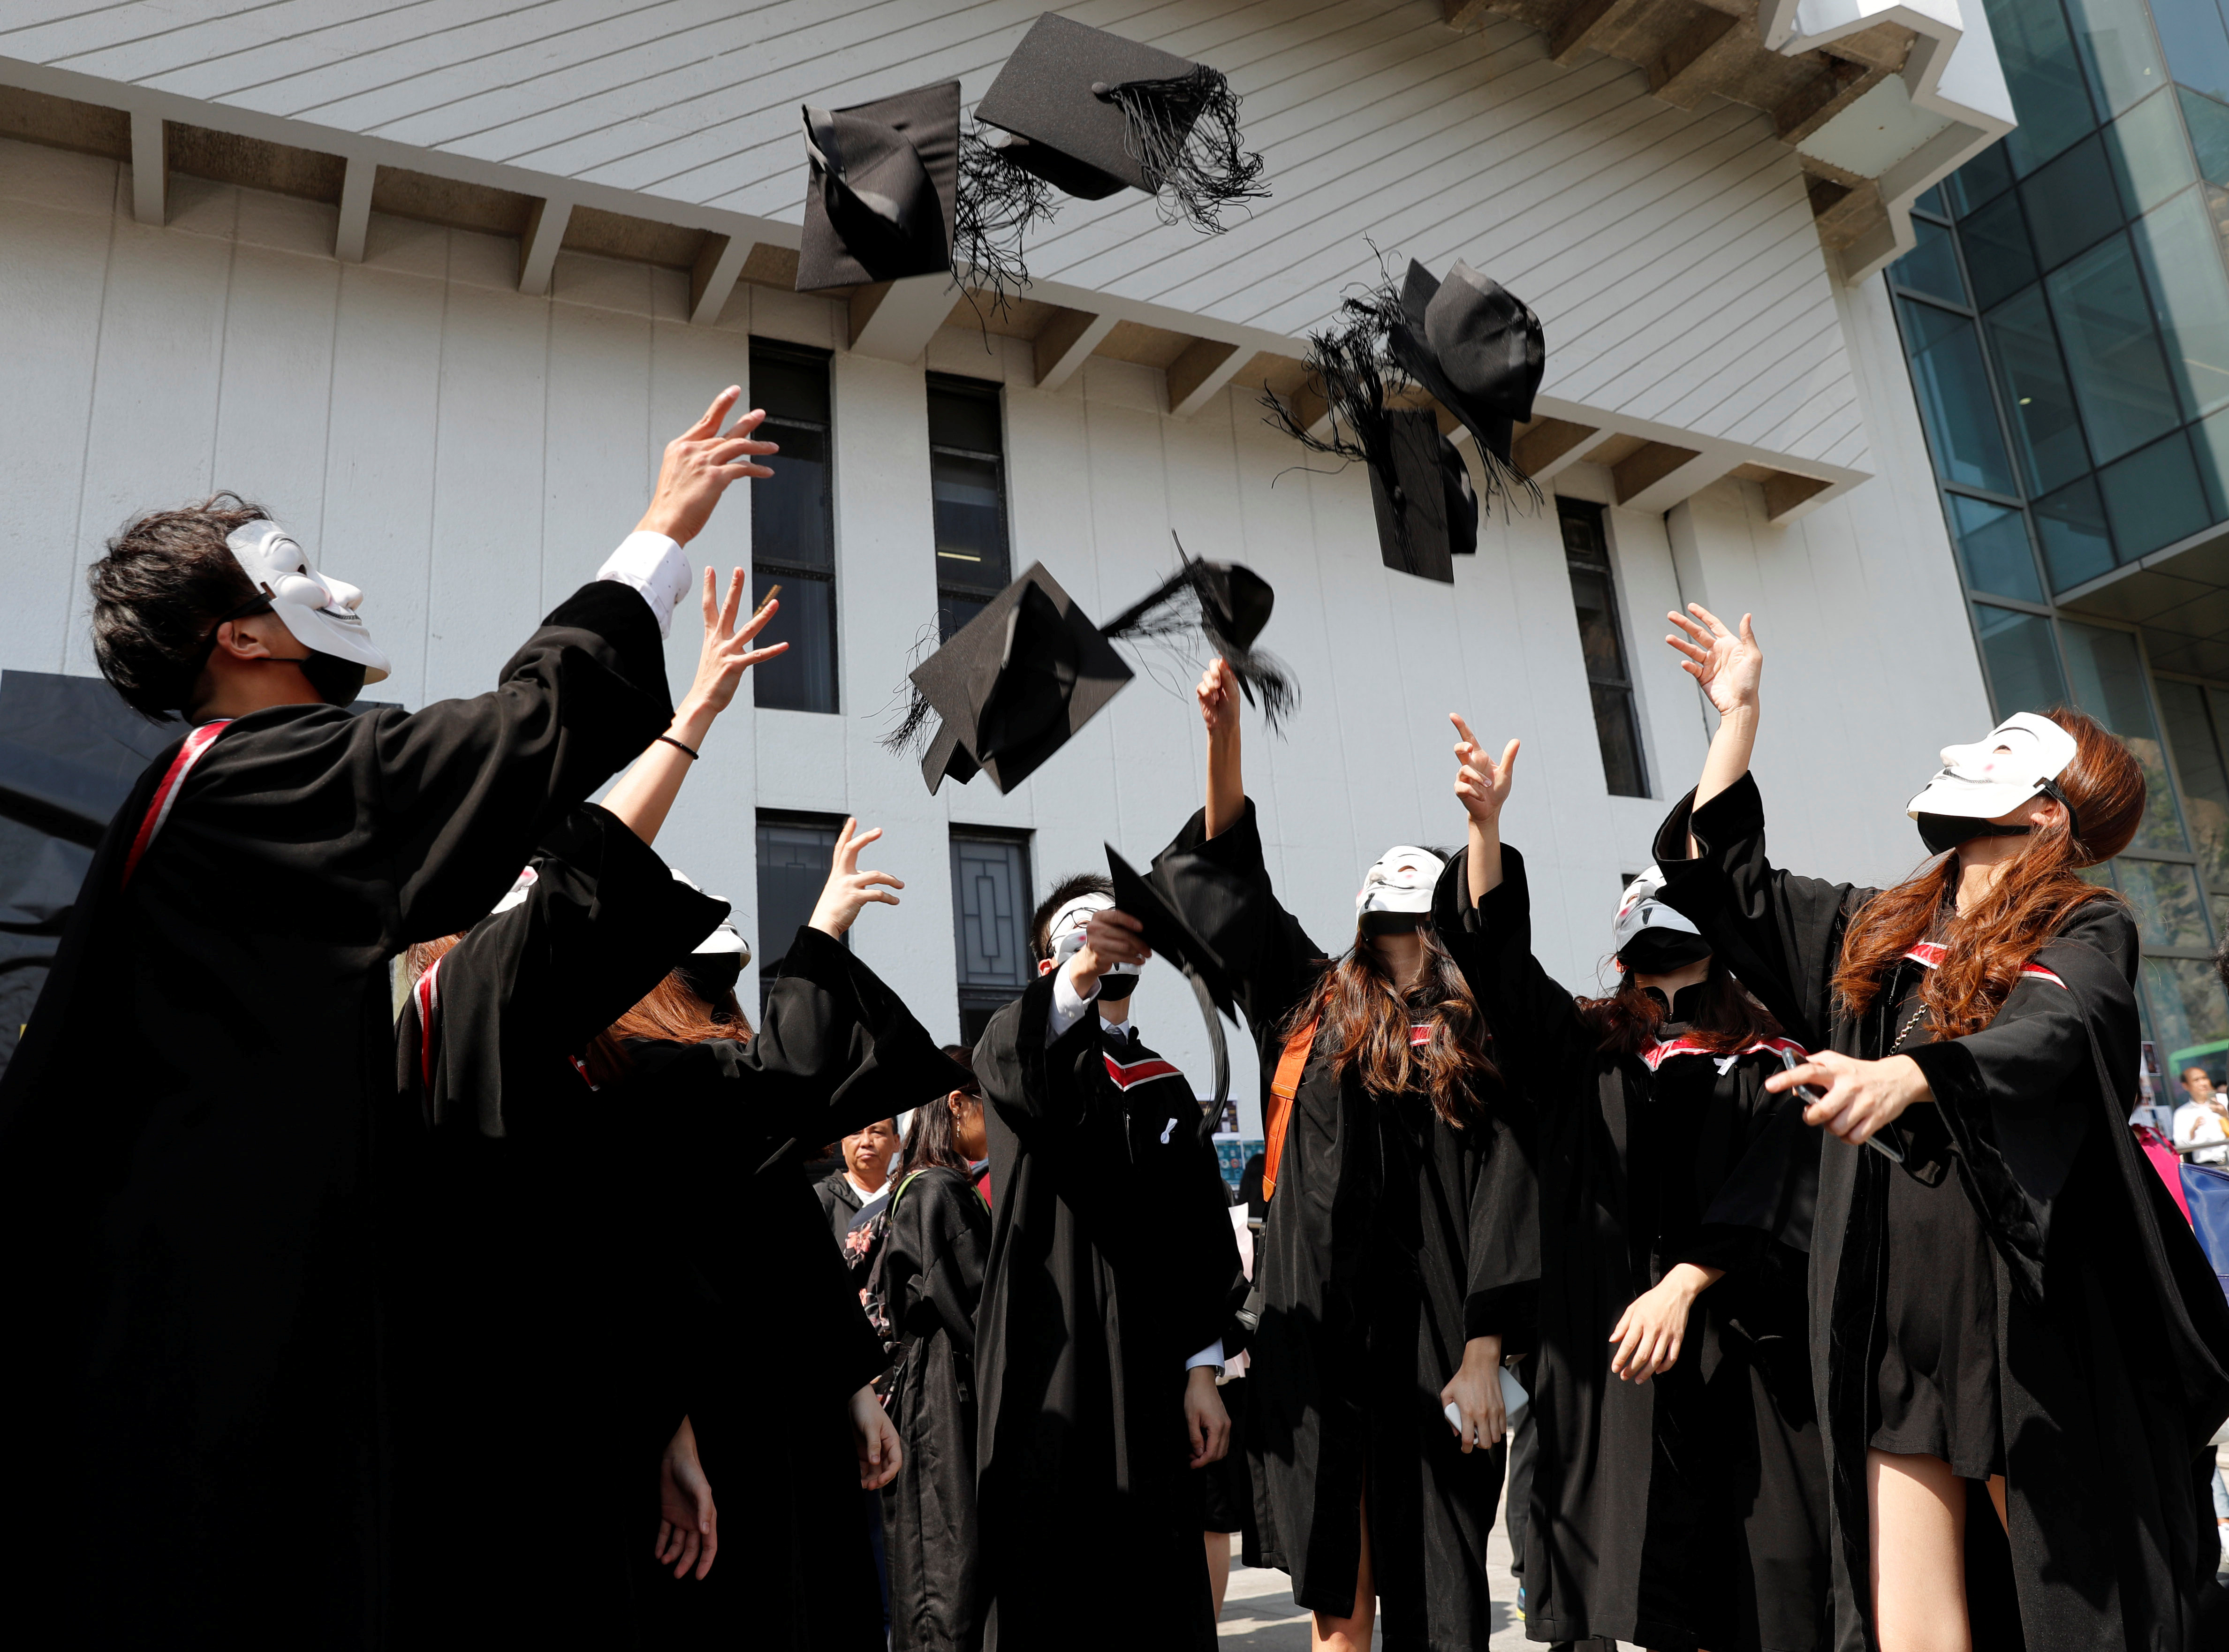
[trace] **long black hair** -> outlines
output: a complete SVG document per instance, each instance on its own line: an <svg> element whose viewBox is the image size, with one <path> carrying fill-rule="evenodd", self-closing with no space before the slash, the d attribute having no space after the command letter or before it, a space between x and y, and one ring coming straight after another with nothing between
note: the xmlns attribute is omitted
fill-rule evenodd
<svg viewBox="0 0 2229 1652"><path fill-rule="evenodd" d="M916 1169L940 1167L966 1172L971 1164L956 1143L954 1118L948 1096L940 1095L918 1105L915 1109L893 1183L900 1183ZM944 1046L943 1053L970 1073L963 1093L980 1100L980 1083L973 1076L972 1052L964 1045Z"/></svg>

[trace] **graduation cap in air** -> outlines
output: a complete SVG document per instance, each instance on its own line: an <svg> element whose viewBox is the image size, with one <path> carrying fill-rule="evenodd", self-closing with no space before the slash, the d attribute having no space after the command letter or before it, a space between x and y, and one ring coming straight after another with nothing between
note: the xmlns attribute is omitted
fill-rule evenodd
<svg viewBox="0 0 2229 1652"><path fill-rule="evenodd" d="M1235 984L1228 966L1179 907L1159 867L1141 875L1110 845L1106 845L1114 908L1139 920L1142 939L1153 953L1179 968L1190 982L1208 1029L1213 1063L1214 1090L1203 1126L1203 1135L1211 1134L1229 1097L1229 1058L1220 1013L1237 1020Z"/></svg>
<svg viewBox="0 0 2229 1652"><path fill-rule="evenodd" d="M1513 423L1529 420L1545 369L1545 341L1539 321L1528 306L1497 283L1458 260L1443 282L1412 259L1387 331L1391 353L1402 369L1470 430L1484 459L1491 489L1507 492L1523 479L1515 470L1512 453Z"/></svg>
<svg viewBox="0 0 2229 1652"><path fill-rule="evenodd" d="M911 673L911 703L901 724L883 742L891 751L906 751L928 736L922 772L932 794L947 776L964 784L980 770L1005 794L1023 781L1111 700L1134 674L1113 644L1198 639L1224 656L1247 697L1278 727L1297 697L1281 664L1252 646L1273 607L1275 595L1265 581L1241 565L1190 560L1179 543L1179 569L1105 627L1096 626L1042 564L1034 564ZM941 723L928 735L932 717Z"/></svg>
<svg viewBox="0 0 2229 1652"><path fill-rule="evenodd" d="M1261 157L1242 150L1237 97L1218 70L1048 12L1033 23L976 107L976 119L1009 135L1000 151L1006 160L1076 198L1100 200L1128 186L1155 196L1167 221L1185 218L1204 231L1219 230L1218 209L1232 201L1265 197Z"/></svg>
<svg viewBox="0 0 2229 1652"><path fill-rule="evenodd" d="M803 128L810 169L796 289L810 292L950 271L960 208L960 97L959 82L951 80L842 109L803 108Z"/></svg>

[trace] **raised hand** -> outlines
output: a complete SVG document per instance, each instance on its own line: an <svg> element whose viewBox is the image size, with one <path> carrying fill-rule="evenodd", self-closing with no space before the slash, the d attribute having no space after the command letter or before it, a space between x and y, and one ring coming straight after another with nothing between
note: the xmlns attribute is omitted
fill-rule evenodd
<svg viewBox="0 0 2229 1652"><path fill-rule="evenodd" d="M1142 939L1142 925L1137 918L1112 907L1093 913L1086 922L1083 942L1065 966L1070 984L1080 998L1089 999L1103 975L1113 964L1142 964L1153 955Z"/></svg>
<svg viewBox="0 0 2229 1652"><path fill-rule="evenodd" d="M1467 721L1459 714L1449 713L1450 719L1460 736L1453 748L1460 766L1454 784L1455 793L1470 819L1483 826L1495 826L1511 790L1514 763L1521 742L1513 739L1507 742L1499 763L1489 757L1477 742Z"/></svg>
<svg viewBox="0 0 2229 1652"><path fill-rule="evenodd" d="M750 460L778 453L777 444L753 439L752 434L766 417L762 409L749 410L723 434L721 425L742 393L732 385L717 395L702 417L666 447L654 497L637 530L659 532L685 545L701 531L729 485L739 479L772 476L772 470Z"/></svg>
<svg viewBox="0 0 2229 1652"><path fill-rule="evenodd" d="M1241 697L1237 680L1224 659L1218 656L1210 664L1195 690L1195 695L1209 737L1237 733Z"/></svg>
<svg viewBox="0 0 2229 1652"><path fill-rule="evenodd" d="M1689 617L1674 611L1667 615L1686 635L1668 634L1664 640L1683 656L1682 668L1697 680L1723 717L1744 708L1757 709L1763 657L1752 629L1750 614L1743 615L1738 635L1730 633L1722 622L1699 604L1688 604Z"/></svg>
<svg viewBox="0 0 2229 1652"><path fill-rule="evenodd" d="M846 819L832 856L832 871L810 919L810 926L840 941L867 903L899 904L899 897L889 891L904 887L903 881L883 871L858 870L857 862L861 849L882 837L880 827L858 832L857 820Z"/></svg>
<svg viewBox="0 0 2229 1652"><path fill-rule="evenodd" d="M779 601L770 597L738 628L737 619L747 576L744 569L733 569L724 601L718 596L715 571L709 564L704 571L701 595L705 633L695 679L682 700L679 718L686 722L697 712L715 717L730 705L745 672L752 665L786 652L788 642L779 642L764 648L752 648L751 643L779 610Z"/></svg>

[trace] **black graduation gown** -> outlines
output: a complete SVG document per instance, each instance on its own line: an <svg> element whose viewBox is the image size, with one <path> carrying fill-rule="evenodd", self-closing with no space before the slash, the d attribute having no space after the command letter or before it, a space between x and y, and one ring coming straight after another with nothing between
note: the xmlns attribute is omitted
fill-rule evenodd
<svg viewBox="0 0 2229 1652"><path fill-rule="evenodd" d="M1718 1652L1811 1652L1821 1641L1827 1582L1825 1462L1810 1394L1802 1254L1815 1182L1816 1134L1763 1082L1783 1065L1776 1054L1668 1056L1653 1070L1640 1057L1604 1051L1570 994L1542 969L1530 951L1529 887L1521 855L1503 845L1503 881L1474 906L1468 901L1468 851L1454 858L1436 892L1436 915L1493 1027L1502 1070L1538 1108L1542 1270L1533 1415L1539 1442L1526 1530L1527 1633L1537 1641L1616 1639L1661 1649L1705 1648ZM1609 1335L1626 1307L1681 1262L1726 1270L1697 1301L1678 1365L1642 1385L1611 1373Z"/></svg>
<svg viewBox="0 0 2229 1652"><path fill-rule="evenodd" d="M992 1019L973 1055L985 1096L992 1171L992 1243L978 1316L980 1579L986 1646L992 1652L1129 1648L1145 1625L1159 1646L1209 1649L1217 1644L1204 1551L1185 1475L1191 1472L1182 1412L1186 1359L1216 1340L1237 1259L1216 1155L1202 1132L1203 1110L1180 1071L1145 1051L1114 1057L1094 1006L1054 1043L1045 1039L1055 976L1045 974ZM1077 1599L1108 1602L1106 1612L1077 1614Z"/></svg>
<svg viewBox="0 0 2229 1652"><path fill-rule="evenodd" d="M1500 1092L1481 1097L1477 1122L1458 1130L1439 1118L1424 1096L1372 1096L1352 1073L1340 1080L1320 1037L1299 1079L1275 1194L1256 1249L1254 1280L1262 1308L1249 1348L1247 1442L1257 1530L1248 1534L1246 1561L1288 1571L1300 1604L1339 1616L1352 1612L1360 1553L1360 1501L1367 1479L1374 1577L1387 1649L1461 1652L1485 1646L1492 1630L1485 1555L1501 1486L1506 1444L1463 1455L1438 1398L1473 1337L1500 1334L1513 1352L1529 1337L1538 1272L1537 1192L1521 1101ZM1274 897L1249 799L1243 821L1210 839L1198 813L1156 862L1190 919L1231 968L1267 1079L1277 1065L1290 1012L1319 988L1326 957Z"/></svg>
<svg viewBox="0 0 2229 1652"><path fill-rule="evenodd" d="M541 847L524 903L477 922L410 996L396 1030L397 1095L386 1139L389 1255L397 1269L389 1325L396 1357L395 1638L413 1649L576 1642L620 1649L636 1644L646 1593L659 1582L644 1565L655 1530L656 1464L687 1406L689 1302L669 1285L673 1269L654 1120L597 1090L575 1057L725 916L726 905L674 880L664 862L627 827L593 805L578 809Z"/></svg>
<svg viewBox="0 0 2229 1652"><path fill-rule="evenodd" d="M899 1348L886 1402L903 1443L904 1467L883 1493L893 1652L973 1652L982 1638L975 1578L979 1545L975 1479L977 1442L975 1321L991 1241L991 1212L966 1172L931 1166L914 1173L894 1192L880 1265L883 1300Z"/></svg>
<svg viewBox="0 0 2229 1652"><path fill-rule="evenodd" d="M2211 1436L2229 1411L2229 1308L2194 1237L2125 1126L2137 1071L2136 932L2125 908L2110 898L2079 906L2043 946L1988 1027L1965 1038L1905 1048L1929 1077L1936 1117L1910 1120L1914 1147L1930 1132L1947 1141L1953 1173L1988 1228L1995 1279L1995 1354L2018 1628L2030 1651L2110 1648L2164 1652L2210 1644L2199 1617L2212 1598L2218 1549L2210 1514ZM1836 1008L1830 985L1847 923L1876 891L1789 875L1767 860L1761 797L1747 775L1699 810L1677 805L1655 844L1667 900L1692 917L1750 989L1805 1044L1878 1059L1894 1041L1892 992L1861 1017ZM1889 1177L1905 1173L1874 1151L1823 1136L1810 1275L1813 1379L1828 1443L1836 1652L1872 1646L1865 1464L1880 1334L1880 1243ZM1968 1530L1988 1540L1985 1513ZM1686 857L1691 823L1701 855Z"/></svg>
<svg viewBox="0 0 2229 1652"><path fill-rule="evenodd" d="M503 669L494 692L410 713L298 704L259 711L228 724L184 781L127 888L123 864L173 754L157 757L118 813L95 857L26 1038L0 1084L0 1319L10 1334L0 1401L22 1424L0 1437L0 1591L18 1622L48 1622L47 1644L376 1647L385 1634L384 1361L375 1296L373 1114L392 1084L389 961L407 943L457 931L486 914L553 823L652 739L671 717L658 627L639 593L600 581L568 599Z"/></svg>
<svg viewBox="0 0 2229 1652"><path fill-rule="evenodd" d="M848 1411L850 1396L883 1374L885 1351L867 1320L800 1165L820 1144L964 1084L965 1077L881 979L841 943L809 927L798 930L749 1043L628 1041L633 1075L609 1088L613 1107L640 1109L652 1122L671 1252L695 1299L687 1409L720 1514L721 1556L706 1580L661 1592L658 1635L673 1645L742 1644L801 1652L846 1652L883 1646L882 1610Z"/></svg>

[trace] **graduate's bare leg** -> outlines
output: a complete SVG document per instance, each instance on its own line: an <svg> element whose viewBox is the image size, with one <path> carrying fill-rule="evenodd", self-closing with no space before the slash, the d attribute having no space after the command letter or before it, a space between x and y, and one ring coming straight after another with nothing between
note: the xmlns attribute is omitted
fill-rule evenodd
<svg viewBox="0 0 2229 1652"><path fill-rule="evenodd" d="M1371 1560L1370 1527L1365 1494L1359 1508L1360 1553L1352 1604L1349 1616L1340 1617L1316 1610L1311 1623L1311 1652L1371 1652L1373 1634L1375 1595Z"/></svg>
<svg viewBox="0 0 2229 1652"><path fill-rule="evenodd" d="M1204 1543L1216 1617L1219 1620L1225 1597L1231 1566L1230 1534L1211 1530L1204 1533Z"/></svg>
<svg viewBox="0 0 2229 1652"><path fill-rule="evenodd" d="M2009 1531L2007 1499L2007 1495L2006 1476L1994 1475L1988 1482L1988 1491L2000 1522L2008 1534Z"/></svg>
<svg viewBox="0 0 2229 1652"><path fill-rule="evenodd" d="M1935 1456L1869 1451L1867 1456L1870 1573L1876 1634L1881 1652L1970 1652L1972 1642L1968 1615L1964 1566L1965 1484L1944 1461Z"/></svg>

